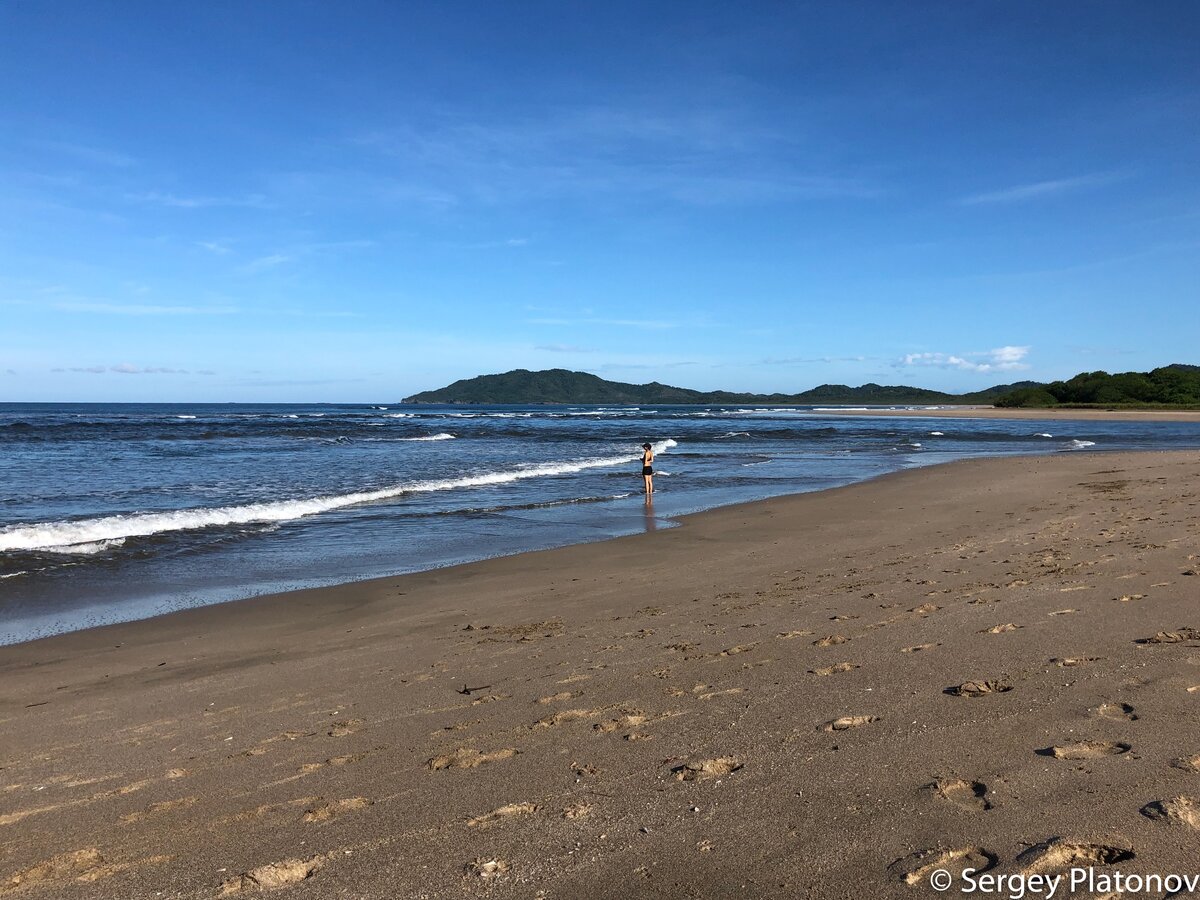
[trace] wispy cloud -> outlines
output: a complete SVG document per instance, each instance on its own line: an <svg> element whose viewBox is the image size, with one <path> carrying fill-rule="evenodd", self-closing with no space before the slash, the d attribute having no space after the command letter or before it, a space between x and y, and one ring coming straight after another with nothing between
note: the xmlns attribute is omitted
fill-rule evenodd
<svg viewBox="0 0 1200 900"><path fill-rule="evenodd" d="M343 251L370 249L378 246L378 241L366 239L346 239L348 240L300 243L286 246L276 252L258 257L238 267L237 271L243 274L254 274L272 269L287 263L296 262L306 257L315 256L335 255Z"/></svg>
<svg viewBox="0 0 1200 900"><path fill-rule="evenodd" d="M556 353L589 353L598 352L593 348L589 348L575 345L557 344L536 345L535 350Z"/></svg>
<svg viewBox="0 0 1200 900"><path fill-rule="evenodd" d="M683 323L674 321L660 320L618 319L595 317L573 318L556 318L533 318L527 320L528 324L546 326L576 326L585 325L632 328L653 330L662 329L670 329L680 327Z"/></svg>
<svg viewBox="0 0 1200 900"><path fill-rule="evenodd" d="M235 383L240 386L257 387L311 386L319 386L341 384L351 384L363 382L365 378L354 378L303 379L246 380L239 381Z"/></svg>
<svg viewBox="0 0 1200 900"><path fill-rule="evenodd" d="M879 358L860 355L837 357L833 356L809 357L766 358L759 361L758 365L795 365L818 364L829 364L851 362L862 362Z"/></svg>
<svg viewBox="0 0 1200 900"><path fill-rule="evenodd" d="M1125 176L1118 173L1095 173L1086 175L1037 182L1014 186L998 190L970 195L961 198L960 203L967 205L1014 203L1029 200L1038 199L1105 185L1120 180Z"/></svg>
<svg viewBox="0 0 1200 900"><path fill-rule="evenodd" d="M67 156L86 163L117 168L126 168L135 165L137 160L126 154L105 148L64 141L40 140L30 142L32 146L44 151Z"/></svg>
<svg viewBox="0 0 1200 900"><path fill-rule="evenodd" d="M184 369L178 369L167 367L141 367L128 363L121 363L114 366L110 367L110 371L121 374L137 375L144 374L189 374L188 370Z"/></svg>
<svg viewBox="0 0 1200 900"><path fill-rule="evenodd" d="M280 253L276 253L257 258L239 267L239 271L245 274L253 274L268 270L291 261L294 257Z"/></svg>
<svg viewBox="0 0 1200 900"><path fill-rule="evenodd" d="M124 304L99 301L69 300L50 303L48 307L57 311L111 315L138 316L160 316L228 315L240 312L239 308L231 306L184 306L149 304Z"/></svg>
<svg viewBox="0 0 1200 900"><path fill-rule="evenodd" d="M218 255L225 255L231 252L231 248L223 243L215 241L198 241L194 244L201 248Z"/></svg>
<svg viewBox="0 0 1200 900"><path fill-rule="evenodd" d="M268 204L265 195L253 194L241 196L182 196L167 192L151 191L141 193L129 194L125 197L130 201L181 209L195 209L221 207L250 208L266 208Z"/></svg>
<svg viewBox="0 0 1200 900"><path fill-rule="evenodd" d="M114 365L79 366L69 367L57 367L50 370L56 373L75 373L98 374L113 373L131 375L152 375L165 374L170 375L191 374L189 370L169 367L143 367L124 362ZM195 374L216 374L209 370L204 370Z"/></svg>
<svg viewBox="0 0 1200 900"><path fill-rule="evenodd" d="M429 194L456 202L467 200L497 203L563 196L601 197L607 202L645 197L696 205L781 203L807 199L880 197L885 191L865 173L831 166L823 155L797 146L792 138L764 128L736 102L719 109L715 103L702 111L604 106L563 109L532 118L511 117L503 122L438 117L403 128L358 135L350 142L362 151L393 162L408 186L406 200Z"/></svg>
<svg viewBox="0 0 1200 900"><path fill-rule="evenodd" d="M954 369L981 373L1026 370L1032 367L1024 362L1031 349L1027 346L1005 346L982 352L965 353L960 355L937 352L909 353L894 365L898 368L909 367L932 367Z"/></svg>

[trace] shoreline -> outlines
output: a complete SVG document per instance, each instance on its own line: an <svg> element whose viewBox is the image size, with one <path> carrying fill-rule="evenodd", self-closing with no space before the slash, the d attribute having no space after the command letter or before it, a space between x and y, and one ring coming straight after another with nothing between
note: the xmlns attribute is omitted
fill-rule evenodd
<svg viewBox="0 0 1200 900"><path fill-rule="evenodd" d="M1196 780L1172 761L1200 760L1193 727L1200 682L1194 601L1198 453L1145 451L970 459L897 472L839 488L737 504L679 517L676 528L332 587L264 596L0 647L0 722L6 730L0 882L24 897L231 897L276 884L300 896L410 897L447 896L850 896L870 890L917 897L925 888L916 852L941 847L964 851L945 865L1015 872L1050 864L1053 837L1132 852L1122 872L1188 872L1187 826L1169 818ZM1138 811L1162 803L1162 817Z"/></svg>
<svg viewBox="0 0 1200 900"><path fill-rule="evenodd" d="M1200 410L1042 409L1007 408L975 406L947 406L934 409L850 409L822 408L819 414L839 416L858 416L1007 419L1086 421L1200 422Z"/></svg>

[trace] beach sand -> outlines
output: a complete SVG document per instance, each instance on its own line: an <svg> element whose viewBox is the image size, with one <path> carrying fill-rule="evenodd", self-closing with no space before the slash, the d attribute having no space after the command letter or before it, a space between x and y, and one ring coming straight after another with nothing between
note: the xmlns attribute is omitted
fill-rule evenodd
<svg viewBox="0 0 1200 900"><path fill-rule="evenodd" d="M0 649L0 897L40 898L791 897L930 897L929 872L988 866L994 874L1051 873L1071 864L1141 874L1197 873L1200 861L1200 453L1067 454L971 461L907 472L844 488L710 511L654 533L328 589L259 598Z"/></svg>

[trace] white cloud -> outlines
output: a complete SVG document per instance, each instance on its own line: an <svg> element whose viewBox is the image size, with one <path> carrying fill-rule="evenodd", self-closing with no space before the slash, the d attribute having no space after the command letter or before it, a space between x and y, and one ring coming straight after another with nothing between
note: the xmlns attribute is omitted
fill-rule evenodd
<svg viewBox="0 0 1200 900"><path fill-rule="evenodd" d="M129 363L122 363L110 367L110 371L122 374L188 374L188 370L165 367L141 367L133 365Z"/></svg>
<svg viewBox="0 0 1200 900"><path fill-rule="evenodd" d="M1026 370L1031 367L1024 361L1032 348L1026 346L1006 346L983 352L975 352L958 355L939 352L909 353L897 363L897 367L932 367L956 369L981 373Z"/></svg>
<svg viewBox="0 0 1200 900"><path fill-rule="evenodd" d="M278 253L258 258L240 267L239 271L244 273L251 274L267 270L275 267L290 261L293 257L283 254Z"/></svg>
<svg viewBox="0 0 1200 900"><path fill-rule="evenodd" d="M1076 190L1099 186L1118 180L1119 176L1112 173L1099 173L1019 185L999 190L966 196L959 201L965 205L1010 203L1056 195Z"/></svg>
<svg viewBox="0 0 1200 900"><path fill-rule="evenodd" d="M141 367L126 362L113 365L80 366L72 367L55 367L51 371L57 373L66 373L64 372L95 374L115 373L132 375L155 374L189 374L189 370L166 367ZM206 370L203 374L215 374Z"/></svg>
<svg viewBox="0 0 1200 900"><path fill-rule="evenodd" d="M141 316L146 315L225 315L239 312L238 308L230 306L210 307L134 304L124 304L89 301L64 301L51 304L51 308L59 311L119 315Z"/></svg>
<svg viewBox="0 0 1200 900"><path fill-rule="evenodd" d="M838 357L833 356L809 357L767 358L761 360L755 365L794 365L817 364L828 364L852 362L864 362L870 360L878 359L878 357L870 357L862 355Z"/></svg>
<svg viewBox="0 0 1200 900"><path fill-rule="evenodd" d="M47 141L32 141L33 146L55 153L72 157L83 162L119 168L126 168L134 165L137 161L132 157L120 152L102 148L62 141Z"/></svg>
<svg viewBox="0 0 1200 900"><path fill-rule="evenodd" d="M267 205L265 196L258 194L236 197L208 196L181 196L170 193L152 191L139 194L126 195L132 201L183 209L194 209L220 207L263 208Z"/></svg>
<svg viewBox="0 0 1200 900"><path fill-rule="evenodd" d="M644 329L668 329L680 327L681 323L672 321L658 320L612 319L593 317L575 319L567 318L534 318L527 320L531 325L558 326L594 325L617 327L624 327Z"/></svg>
<svg viewBox="0 0 1200 900"><path fill-rule="evenodd" d="M537 350L558 353L592 353L597 351L592 348L588 348L574 345L558 344L547 344L545 345L539 345L534 348Z"/></svg>

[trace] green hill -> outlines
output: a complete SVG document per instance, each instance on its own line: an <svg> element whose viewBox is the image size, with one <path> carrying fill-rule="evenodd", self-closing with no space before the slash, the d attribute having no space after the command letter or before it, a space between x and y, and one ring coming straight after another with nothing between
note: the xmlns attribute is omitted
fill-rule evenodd
<svg viewBox="0 0 1200 900"><path fill-rule="evenodd" d="M820 405L934 405L967 404L1013 407L1106 406L1190 407L1200 405L1200 366L1173 364L1144 373L1110 374L1102 371L1080 374L1069 380L1048 383L1025 381L995 386L972 393L952 394L909 386L868 383L857 387L828 383L800 393L753 394L722 391L705 392L653 382L641 385L605 380L593 374L559 369L532 371L523 369L460 380L440 389L422 392L403 399L407 403L472 404L733 404Z"/></svg>
<svg viewBox="0 0 1200 900"><path fill-rule="evenodd" d="M408 403L477 404L884 404L922 404L989 403L996 392L1004 393L1018 385L999 386L977 394L956 395L908 386L888 386L871 383L856 387L828 384L797 394L759 394L718 391L705 392L653 382L639 385L605 380L593 374L559 369L536 371L519 369L505 373L460 380L441 389L423 392L404 399Z"/></svg>
<svg viewBox="0 0 1200 900"><path fill-rule="evenodd" d="M1029 385L996 398L995 405L1009 407L1095 406L1142 407L1191 407L1200 405L1200 366L1177 363L1158 368L1146 373L1132 372L1112 374L1102 371L1082 373L1066 381L1057 381L1042 385Z"/></svg>

